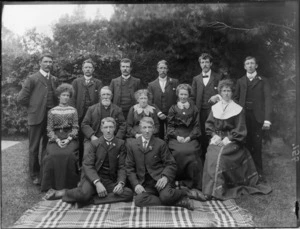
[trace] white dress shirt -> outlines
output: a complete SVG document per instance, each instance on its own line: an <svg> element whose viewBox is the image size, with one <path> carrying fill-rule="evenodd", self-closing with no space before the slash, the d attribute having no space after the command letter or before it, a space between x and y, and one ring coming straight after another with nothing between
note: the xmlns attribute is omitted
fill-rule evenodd
<svg viewBox="0 0 300 229"><path fill-rule="evenodd" d="M50 73L45 72L45 71L41 69L39 70L42 75L48 79L48 78L50 75Z"/></svg>
<svg viewBox="0 0 300 229"><path fill-rule="evenodd" d="M165 88L167 80L167 77L164 78L158 77L160 86L162 90L162 92L165 92Z"/></svg>
<svg viewBox="0 0 300 229"><path fill-rule="evenodd" d="M209 76L207 78L203 78L203 82L205 86L208 84L211 74L211 70L210 70L206 73L202 72L202 76L205 75Z"/></svg>
<svg viewBox="0 0 300 229"><path fill-rule="evenodd" d="M246 74L249 80L252 81L255 77L257 74L256 70L255 72L251 73L249 73L247 72Z"/></svg>

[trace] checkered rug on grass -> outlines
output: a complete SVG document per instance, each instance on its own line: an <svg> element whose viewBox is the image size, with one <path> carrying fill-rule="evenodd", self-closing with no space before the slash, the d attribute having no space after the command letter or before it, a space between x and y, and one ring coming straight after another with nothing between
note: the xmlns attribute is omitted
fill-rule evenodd
<svg viewBox="0 0 300 229"><path fill-rule="evenodd" d="M235 200L219 201L210 201L204 202L194 201L195 210L191 211L180 207L167 206L135 207L133 202L127 203L123 202L111 204L97 205L90 205L80 209L76 209L70 204L60 201L62 200L48 201L44 200L35 205L34 207L26 211L13 226L16 228L43 228L60 227L64 228L89 227L95 228L109 227L123 228L132 227L157 227L161 228L166 227L170 228L175 227L254 227L251 215L245 210L236 205Z"/></svg>

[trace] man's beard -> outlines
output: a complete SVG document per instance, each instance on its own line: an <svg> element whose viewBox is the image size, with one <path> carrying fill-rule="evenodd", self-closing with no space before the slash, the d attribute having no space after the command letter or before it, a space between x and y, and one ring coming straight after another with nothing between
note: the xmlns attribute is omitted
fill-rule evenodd
<svg viewBox="0 0 300 229"><path fill-rule="evenodd" d="M111 104L111 100L107 99L102 99L101 103L102 103L103 106L109 106Z"/></svg>

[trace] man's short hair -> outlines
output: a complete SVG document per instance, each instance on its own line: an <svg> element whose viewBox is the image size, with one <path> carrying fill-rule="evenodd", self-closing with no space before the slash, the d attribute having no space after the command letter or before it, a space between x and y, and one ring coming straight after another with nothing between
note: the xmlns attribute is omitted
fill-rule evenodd
<svg viewBox="0 0 300 229"><path fill-rule="evenodd" d="M190 85L188 84L179 84L176 89L176 94L178 97L179 91L179 90L183 89L187 91L190 97L191 93L191 89L192 89Z"/></svg>
<svg viewBox="0 0 300 229"><path fill-rule="evenodd" d="M93 68L95 68L95 61L94 63L92 59L88 59L84 61L82 65L83 68L84 66L84 64L88 63L92 64Z"/></svg>
<svg viewBox="0 0 300 229"><path fill-rule="evenodd" d="M103 126L105 122L109 122L113 123L115 128L116 128L116 122L114 118L110 117L105 117L107 118L103 118L101 121L101 129L102 127Z"/></svg>
<svg viewBox="0 0 300 229"><path fill-rule="evenodd" d="M154 125L154 120L150 117L144 117L140 120L139 125L141 125L143 123L147 123L152 125L153 127Z"/></svg>
<svg viewBox="0 0 300 229"><path fill-rule="evenodd" d="M39 61L42 61L44 57L47 57L52 59L53 60L54 59L52 54L48 52L44 53L42 53L39 59Z"/></svg>
<svg viewBox="0 0 300 229"><path fill-rule="evenodd" d="M165 64L168 68L168 62L166 60L162 60L157 63L157 67L161 64Z"/></svg>
<svg viewBox="0 0 300 229"><path fill-rule="evenodd" d="M58 98L63 92L69 92L70 96L70 98L72 97L74 92L73 89L72 85L67 83L62 83L61 85L56 88L55 93Z"/></svg>
<svg viewBox="0 0 300 229"><path fill-rule="evenodd" d="M247 56L244 61L244 65L246 61L252 59L254 59L255 63L258 64L257 59L255 57L251 56Z"/></svg>
<svg viewBox="0 0 300 229"><path fill-rule="evenodd" d="M121 67L121 63L130 63L130 67L132 67L132 61L131 60L127 58L123 58L122 60L121 58L120 65Z"/></svg>
<svg viewBox="0 0 300 229"><path fill-rule="evenodd" d="M104 90L109 90L113 96L113 94L111 88L108 86L103 86L100 90L99 92L99 96L101 96L101 91Z"/></svg>
<svg viewBox="0 0 300 229"><path fill-rule="evenodd" d="M202 53L198 59L199 64L201 61L201 59L209 59L209 60L211 63L213 59L211 55L207 53Z"/></svg>

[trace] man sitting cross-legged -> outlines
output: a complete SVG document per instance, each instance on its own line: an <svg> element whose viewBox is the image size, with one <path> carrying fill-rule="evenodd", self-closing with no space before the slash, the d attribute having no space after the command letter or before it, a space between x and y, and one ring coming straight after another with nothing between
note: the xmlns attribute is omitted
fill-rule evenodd
<svg viewBox="0 0 300 229"><path fill-rule="evenodd" d="M50 200L58 199L62 198L64 202L72 203L76 202L80 207L89 204L99 204L119 202L128 202L133 200L133 193L130 188L124 187L126 180L125 160L126 154L126 149L124 145L124 141L114 137L114 132L116 127L116 123L114 119L110 117L107 117L101 120L101 130L103 134L99 139L91 141L91 146L86 154L83 163L83 173L78 187L73 189L68 189L56 191L57 190L51 190L46 194L45 199ZM99 198L93 198L94 194L98 194Z"/></svg>
<svg viewBox="0 0 300 229"><path fill-rule="evenodd" d="M162 140L153 136L154 126L154 120L150 117L145 117L140 120L140 128L142 135L136 139L133 139L127 142L126 146L127 148L126 167L128 178L137 195L135 198L135 205L139 207L155 205L171 205L184 207L193 210L193 202L188 197L189 193L185 190L180 190L173 187L174 180L177 168L175 160L171 154L166 143Z"/></svg>

